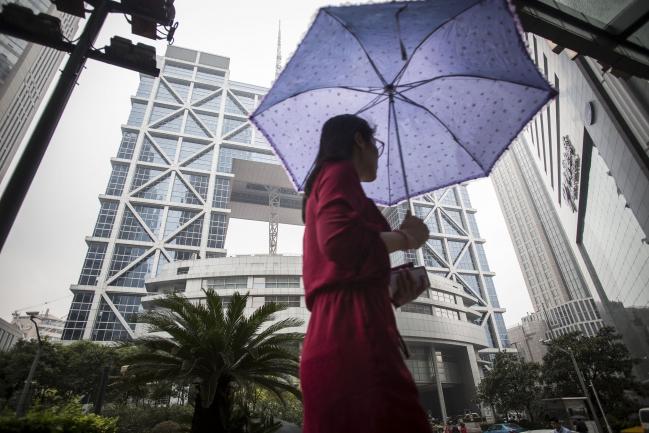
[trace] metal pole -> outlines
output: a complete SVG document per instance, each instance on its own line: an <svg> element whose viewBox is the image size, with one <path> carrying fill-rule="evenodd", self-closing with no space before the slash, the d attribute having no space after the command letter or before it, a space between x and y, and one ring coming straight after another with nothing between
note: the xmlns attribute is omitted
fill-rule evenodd
<svg viewBox="0 0 649 433"><path fill-rule="evenodd" d="M110 363L109 365L105 365L102 369L99 385L95 401L94 408L94 414L100 415L104 400L105 396L105 393L108 382L109 377L109 373L111 368Z"/></svg>
<svg viewBox="0 0 649 433"><path fill-rule="evenodd" d="M69 58L37 124L12 175L0 200L0 252L4 246L6 240L47 148L84 65L90 51L110 10L110 0L98 0L85 26L78 43Z"/></svg>
<svg viewBox="0 0 649 433"><path fill-rule="evenodd" d="M602 406L597 392L592 381L592 379L589 383L591 388L592 388L595 399L603 418L607 428L608 433L613 433Z"/></svg>
<svg viewBox="0 0 649 433"><path fill-rule="evenodd" d="M598 430L598 432L603 433L603 430L598 418L587 388L585 382L573 353L571 349L565 349L555 346L561 351L568 353L570 357L577 375L579 382L585 397L590 410L593 416L594 421Z"/></svg>
<svg viewBox="0 0 649 433"><path fill-rule="evenodd" d="M30 316L30 320L35 325L37 334L38 344L37 351L31 365L30 370L24 384L23 390L21 394L17 405L16 412L16 416L20 417L24 416L25 412L26 401L29 393L32 380L36 370L36 368L40 358L42 350L42 342L37 324L32 316Z"/></svg>

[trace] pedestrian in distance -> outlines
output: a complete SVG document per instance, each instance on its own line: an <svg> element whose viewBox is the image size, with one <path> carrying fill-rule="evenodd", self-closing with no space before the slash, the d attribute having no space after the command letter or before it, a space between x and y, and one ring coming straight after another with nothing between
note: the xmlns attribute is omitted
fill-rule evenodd
<svg viewBox="0 0 649 433"><path fill-rule="evenodd" d="M588 431L589 431L587 426L583 419L577 419L574 424L575 428L575 432L576 431L579 433L588 433Z"/></svg>
<svg viewBox="0 0 649 433"><path fill-rule="evenodd" d="M318 154L305 184L303 204L303 219L305 223L303 246L303 273L306 306L311 313L300 360L300 375L304 412L303 433L392 433L396 432L429 433L430 429L426 414L419 401L417 388L400 351L407 351L397 329L393 305L402 305L416 299L426 286L424 280L416 281L408 269L399 273L393 298L389 296L390 267L389 252L419 248L428 240L428 229L421 219L407 215L398 230L393 231L372 200L366 197L360 182L373 182L377 176L378 159L382 151L382 143L376 139L368 122L358 116L345 114L329 118L322 127Z"/></svg>
<svg viewBox="0 0 649 433"><path fill-rule="evenodd" d="M558 418L554 417L550 419L550 424L553 430L553 433L571 433L572 431L561 424Z"/></svg>

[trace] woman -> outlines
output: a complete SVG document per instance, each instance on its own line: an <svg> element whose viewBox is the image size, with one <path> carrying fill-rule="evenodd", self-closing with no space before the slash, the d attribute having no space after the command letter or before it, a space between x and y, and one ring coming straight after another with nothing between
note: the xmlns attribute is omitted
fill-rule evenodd
<svg viewBox="0 0 649 433"><path fill-rule="evenodd" d="M428 238L428 228L419 218L408 215L398 231L393 231L373 202L365 196L360 181L370 182L376 179L378 160L383 147L378 148L372 129L366 121L354 115L340 115L330 119L323 125L319 151L312 171L305 185L303 216L305 222L303 274L306 304L311 314L301 357L300 374L304 408L304 433L361 433L398 432L417 433L430 432L425 412L419 403L417 389L400 353L400 337L397 330L392 304L401 305L415 299L424 287L422 282L417 283L408 271L401 271L398 278L397 291L391 301L388 292L390 266L388 253L420 247Z"/></svg>

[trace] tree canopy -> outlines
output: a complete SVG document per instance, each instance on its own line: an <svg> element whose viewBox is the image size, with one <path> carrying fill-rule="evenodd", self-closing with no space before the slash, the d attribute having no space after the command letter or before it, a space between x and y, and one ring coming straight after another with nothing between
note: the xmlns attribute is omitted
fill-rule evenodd
<svg viewBox="0 0 649 433"><path fill-rule="evenodd" d="M206 290L205 299L198 303L177 295L169 295L154 301L156 308L140 317L140 321L150 327L150 334L132 342L137 350L128 357L128 375L140 381L165 379L175 381L183 380L196 385L198 389L192 430L196 432L205 431L235 431L230 418L235 411L233 406L236 389L253 386L267 391L282 401L284 393L290 393L299 398L300 394L297 384L299 358L298 349L302 335L289 329L302 325L302 321L293 317L272 322L276 315L287 307L274 303L269 303L260 307L247 317L244 313L249 295L234 294L228 307L224 309L219 297L213 290Z"/></svg>

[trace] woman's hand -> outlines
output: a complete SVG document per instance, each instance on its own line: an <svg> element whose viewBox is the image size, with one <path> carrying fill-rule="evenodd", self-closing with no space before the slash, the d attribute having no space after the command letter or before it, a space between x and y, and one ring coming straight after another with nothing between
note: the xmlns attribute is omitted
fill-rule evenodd
<svg viewBox="0 0 649 433"><path fill-rule="evenodd" d="M408 244L407 249L415 249L419 248L428 240L429 234L429 230L423 220L408 213L400 226L399 230L405 234L408 239Z"/></svg>
<svg viewBox="0 0 649 433"><path fill-rule="evenodd" d="M420 276L417 282L417 280L409 269L403 269L398 272L396 279L396 289L392 298L393 303L398 307L399 307L412 301L418 297L426 288L426 281L424 276Z"/></svg>

